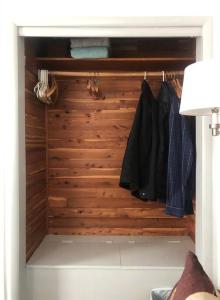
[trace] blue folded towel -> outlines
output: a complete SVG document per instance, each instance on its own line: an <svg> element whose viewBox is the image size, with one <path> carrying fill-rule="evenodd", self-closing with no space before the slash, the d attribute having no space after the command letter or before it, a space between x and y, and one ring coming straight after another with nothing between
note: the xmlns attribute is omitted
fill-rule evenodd
<svg viewBox="0 0 220 300"><path fill-rule="evenodd" d="M70 50L71 54L72 57L75 58L81 59L86 58L107 58L108 56L108 48L106 47L89 47L85 48L75 48Z"/></svg>
<svg viewBox="0 0 220 300"><path fill-rule="evenodd" d="M74 38L70 39L71 48L76 48L93 47L109 47L109 39L107 38Z"/></svg>

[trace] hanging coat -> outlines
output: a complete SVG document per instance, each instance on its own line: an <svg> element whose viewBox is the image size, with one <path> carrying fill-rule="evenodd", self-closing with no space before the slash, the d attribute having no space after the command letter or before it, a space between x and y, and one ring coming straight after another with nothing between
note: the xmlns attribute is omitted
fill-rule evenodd
<svg viewBox="0 0 220 300"><path fill-rule="evenodd" d="M162 82L158 98L158 131L159 135L158 148L157 163L156 176L157 196L162 202L166 202L167 190L167 169L168 161L169 139L169 118L171 98L169 87L169 84L166 82Z"/></svg>
<svg viewBox="0 0 220 300"><path fill-rule="evenodd" d="M171 103L169 119L169 146L168 163L167 186L166 214L181 217L187 214L193 213L192 199L194 195L195 181L195 154L194 135L195 125L194 118L183 116L179 114L180 100L177 96L173 88L170 85Z"/></svg>
<svg viewBox="0 0 220 300"><path fill-rule="evenodd" d="M119 185L124 188L129 189L133 195L141 199L149 199L154 200L156 197L156 165L158 141L158 105L147 82L144 80L142 84L141 94L137 108L132 128L129 136L122 166L120 181Z"/></svg>

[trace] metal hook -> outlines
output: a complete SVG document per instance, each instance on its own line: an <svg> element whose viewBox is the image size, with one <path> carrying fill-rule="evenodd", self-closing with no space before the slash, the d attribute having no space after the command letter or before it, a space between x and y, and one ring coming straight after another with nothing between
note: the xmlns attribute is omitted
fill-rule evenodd
<svg viewBox="0 0 220 300"><path fill-rule="evenodd" d="M144 75L144 80L147 80L147 72L145 70Z"/></svg>

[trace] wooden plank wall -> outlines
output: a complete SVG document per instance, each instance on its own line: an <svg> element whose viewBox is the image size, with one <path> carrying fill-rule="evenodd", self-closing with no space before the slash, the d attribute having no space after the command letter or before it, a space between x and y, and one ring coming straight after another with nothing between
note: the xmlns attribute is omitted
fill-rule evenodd
<svg viewBox="0 0 220 300"><path fill-rule="evenodd" d="M119 187L119 178L124 151L140 93L141 80L136 78L125 78L121 79L111 78L100 79L100 83L103 99L94 99L88 92L86 88L86 78L59 78L58 82L59 88L59 98L56 104L48 107L48 194L49 198L48 223L48 232L54 234L109 234L118 235L123 234L178 235L187 234L186 218L179 219L164 215L164 206L157 202L144 202L131 196L128 191ZM154 92L157 93L161 82L154 79L150 84Z"/></svg>
<svg viewBox="0 0 220 300"><path fill-rule="evenodd" d="M93 99L86 90L86 78L78 78L74 79L66 78L58 79L59 91L59 98L57 104L47 108L37 101L33 93L33 87L36 82L36 66L34 56L52 56L69 57L69 51L61 45L67 44L68 40L60 40L31 38L26 40L26 128L27 192L27 259L31 256L47 232L57 234L152 234L156 235L193 233L194 227L194 218L178 219L164 215L164 206L157 202L143 202L131 196L129 192L118 186L121 163L140 92L141 81L133 78L121 79L101 79L100 84L104 98L100 100ZM190 39L168 40L149 39L147 43L138 39L122 40L116 39L112 41L112 57L121 57L122 53L124 57L138 57L138 53L144 57L166 57L185 56L190 59L195 57L195 40ZM110 62L105 62L105 70L132 70L137 62L125 62L119 67ZM159 83L154 80L151 84L154 93L158 93ZM94 61L90 66L86 64L85 69L94 70ZM142 71L149 70L150 66L148 62ZM98 68L102 71L103 65L97 63ZM57 62L52 62L57 69Z"/></svg>
<svg viewBox="0 0 220 300"><path fill-rule="evenodd" d="M45 105L40 103L35 96L33 92L33 88L37 81L36 71L36 67L34 59L34 48L32 43L26 41L26 57L25 80L25 102L26 134L26 258L29 259L40 243L47 232L47 190L46 179L47 175L46 170L46 148Z"/></svg>

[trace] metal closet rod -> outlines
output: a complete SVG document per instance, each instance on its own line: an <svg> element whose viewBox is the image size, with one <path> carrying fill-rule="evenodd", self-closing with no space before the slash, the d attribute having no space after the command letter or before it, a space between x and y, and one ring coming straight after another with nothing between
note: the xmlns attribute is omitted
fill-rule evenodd
<svg viewBox="0 0 220 300"><path fill-rule="evenodd" d="M59 76L78 77L146 77L144 78L153 77L163 77L163 72L164 72L165 76L172 76L170 75L179 76L183 76L185 72L181 71L164 71L148 72L100 72L95 72L67 71L49 71L49 74L55 76Z"/></svg>

